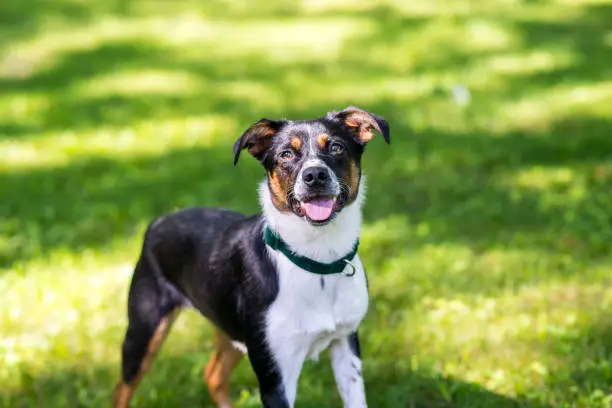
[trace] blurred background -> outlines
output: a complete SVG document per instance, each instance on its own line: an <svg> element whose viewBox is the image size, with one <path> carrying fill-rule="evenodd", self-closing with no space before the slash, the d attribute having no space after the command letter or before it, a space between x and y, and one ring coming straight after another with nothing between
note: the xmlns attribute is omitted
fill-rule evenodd
<svg viewBox="0 0 612 408"><path fill-rule="evenodd" d="M360 254L369 271L372 304L362 328L365 379L370 407L609 407L612 403L612 198L612 2L608 0L349 0L165 1L125 0L1 0L0 15L0 404L6 407L106 407L119 372L120 345L126 325L125 306L128 285L146 224L161 213L191 205L217 205L247 212L258 212L256 186L264 172L248 154L233 168L231 146L244 129L262 117L312 118L352 104L386 117L391 127L392 145L377 139L370 143L363 162L369 186ZM199 375L212 350L211 327L191 311L181 315L160 356L136 394L134 407L213 406ZM297 407L341 407L326 358L319 364L307 363L300 382ZM233 394L238 407L259 407L255 378L244 361L234 377Z"/></svg>

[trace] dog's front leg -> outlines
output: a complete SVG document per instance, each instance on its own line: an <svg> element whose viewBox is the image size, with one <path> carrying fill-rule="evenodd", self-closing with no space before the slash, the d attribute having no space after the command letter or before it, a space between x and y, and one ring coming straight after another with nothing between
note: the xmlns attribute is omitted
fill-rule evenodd
<svg viewBox="0 0 612 408"><path fill-rule="evenodd" d="M251 340L248 345L248 353L250 361L258 380L262 403L265 408L292 408L295 401L299 376L306 356L306 351L300 342L289 339L264 339L262 335L257 338Z"/></svg>
<svg viewBox="0 0 612 408"><path fill-rule="evenodd" d="M345 408L360 408L367 407L364 384L362 374L362 367L358 334L355 332L347 337L336 341L332 346L331 354L332 360L332 365L336 382Z"/></svg>

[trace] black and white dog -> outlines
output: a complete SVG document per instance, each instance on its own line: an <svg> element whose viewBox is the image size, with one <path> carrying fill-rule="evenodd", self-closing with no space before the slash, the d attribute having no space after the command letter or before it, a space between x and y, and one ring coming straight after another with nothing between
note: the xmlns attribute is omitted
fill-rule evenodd
<svg viewBox="0 0 612 408"><path fill-rule="evenodd" d="M353 106L338 112L330 112L323 118L300 121L262 119L248 128L234 145L234 165L245 147L264 167L268 176L259 188L263 215L248 216L224 209L191 208L158 218L148 228L130 287L128 305L129 324L122 349L122 377L114 392L114 407L127 407L137 385L150 366L181 307L192 306L213 323L217 330L215 353L203 371L213 400L220 407L232 407L228 389L231 373L243 355L247 354L258 380L262 404L266 407L293 407L300 373L304 361L329 347L335 378L345 407L367 407L361 368L360 351L357 329L368 308L368 286L364 268L357 254L364 189L360 163L365 144L378 132L389 142L389 127L384 119Z"/></svg>

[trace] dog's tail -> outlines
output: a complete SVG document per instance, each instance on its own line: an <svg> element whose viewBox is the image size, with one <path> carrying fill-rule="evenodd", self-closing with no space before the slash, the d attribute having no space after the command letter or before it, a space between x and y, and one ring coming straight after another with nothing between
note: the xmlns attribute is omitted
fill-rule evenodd
<svg viewBox="0 0 612 408"><path fill-rule="evenodd" d="M159 242L155 231L158 225L163 222L163 216L151 222L148 226L144 234L141 255L138 261L140 267L147 271L155 281L162 297L162 310L169 312L178 306L182 306L185 302L185 297L175 285L169 281L157 256L156 247Z"/></svg>

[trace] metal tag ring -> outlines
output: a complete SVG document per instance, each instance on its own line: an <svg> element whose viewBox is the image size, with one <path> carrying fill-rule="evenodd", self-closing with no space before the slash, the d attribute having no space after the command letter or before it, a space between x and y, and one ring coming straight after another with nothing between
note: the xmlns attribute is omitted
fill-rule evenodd
<svg viewBox="0 0 612 408"><path fill-rule="evenodd" d="M344 260L346 263L351 269L351 271L349 272L344 271L341 273L345 276L350 277L354 276L356 272L356 268L354 264L347 260Z"/></svg>

